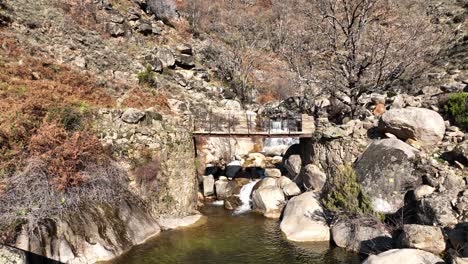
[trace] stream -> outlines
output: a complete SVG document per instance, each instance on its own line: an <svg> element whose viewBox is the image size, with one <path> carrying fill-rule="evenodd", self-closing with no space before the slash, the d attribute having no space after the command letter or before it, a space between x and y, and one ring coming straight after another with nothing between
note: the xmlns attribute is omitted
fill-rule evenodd
<svg viewBox="0 0 468 264"><path fill-rule="evenodd" d="M281 264L302 263L333 264L344 263L348 264L361 263L359 256L347 253L339 248L330 248L328 243L295 243L286 240L281 233L278 220L267 219L260 215L252 212L238 213L234 214L222 207L208 204L200 210L208 219L206 225L164 232L144 244L135 247L125 254L108 264L220 264L239 264L243 263L262 264Z"/></svg>

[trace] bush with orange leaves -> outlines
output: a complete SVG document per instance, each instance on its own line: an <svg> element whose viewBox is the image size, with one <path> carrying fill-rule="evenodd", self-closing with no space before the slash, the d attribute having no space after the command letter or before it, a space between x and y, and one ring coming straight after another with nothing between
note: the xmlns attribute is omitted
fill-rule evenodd
<svg viewBox="0 0 468 264"><path fill-rule="evenodd" d="M48 173L53 176L53 184L60 192L70 187L77 187L87 180L87 176L82 173L87 164L94 163L98 164L103 162L106 158L104 150L97 138L88 132L84 131L77 131L70 135L67 132L64 128L56 124L45 124L39 129L38 133L31 138L29 148L31 155L37 156L46 161Z"/></svg>

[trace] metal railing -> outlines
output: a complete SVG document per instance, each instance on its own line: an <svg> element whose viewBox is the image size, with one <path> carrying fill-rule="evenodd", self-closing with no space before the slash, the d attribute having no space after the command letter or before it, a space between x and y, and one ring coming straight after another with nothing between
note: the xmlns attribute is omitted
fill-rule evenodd
<svg viewBox="0 0 468 264"><path fill-rule="evenodd" d="M233 134L245 134L249 135L262 134L288 134L302 132L302 115L298 115L293 118L285 118L281 119L275 118L263 117L246 113L234 113L230 112L226 113L215 113L211 110L204 116L192 117L193 131L197 133L216 134L214 133Z"/></svg>

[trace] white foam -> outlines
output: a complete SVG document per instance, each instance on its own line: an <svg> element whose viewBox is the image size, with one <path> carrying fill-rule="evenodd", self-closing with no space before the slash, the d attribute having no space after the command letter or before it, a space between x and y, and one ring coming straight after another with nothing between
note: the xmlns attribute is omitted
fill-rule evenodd
<svg viewBox="0 0 468 264"><path fill-rule="evenodd" d="M224 201L222 200L218 200L211 202L212 205L219 206L223 206L224 205Z"/></svg>
<svg viewBox="0 0 468 264"><path fill-rule="evenodd" d="M234 213L235 214L241 214L247 212L251 210L250 202L251 200L250 198L253 188L255 185L259 180L255 180L257 181L252 181L242 187L239 195L241 202L242 200L242 205L235 210Z"/></svg>

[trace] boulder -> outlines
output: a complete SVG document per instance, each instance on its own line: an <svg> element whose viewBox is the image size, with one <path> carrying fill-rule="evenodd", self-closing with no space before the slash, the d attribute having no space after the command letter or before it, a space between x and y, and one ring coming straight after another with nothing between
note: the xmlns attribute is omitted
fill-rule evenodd
<svg viewBox="0 0 468 264"><path fill-rule="evenodd" d="M177 55L175 59L176 61L176 65L182 68L186 69L190 69L194 67L195 67L195 61L193 56L184 54L179 54L181 55Z"/></svg>
<svg viewBox="0 0 468 264"><path fill-rule="evenodd" d="M228 197L224 200L224 205L225 209L230 210L234 210L242 205L242 201L238 195L232 195Z"/></svg>
<svg viewBox="0 0 468 264"><path fill-rule="evenodd" d="M242 187L242 185L241 183L234 180L231 181L230 180L226 186L225 195L227 197L228 197L232 195L237 195L239 194Z"/></svg>
<svg viewBox="0 0 468 264"><path fill-rule="evenodd" d="M191 55L193 55L193 51L191 46L190 45L185 43L182 43L176 46L176 50L182 54Z"/></svg>
<svg viewBox="0 0 468 264"><path fill-rule="evenodd" d="M264 155L260 153L250 153L245 161L243 166L247 168L251 168L255 167L260 168L265 168L266 163L266 159Z"/></svg>
<svg viewBox="0 0 468 264"><path fill-rule="evenodd" d="M156 57L161 61L164 67L173 67L175 64L175 58L173 54L169 49L163 48L159 48L156 53Z"/></svg>
<svg viewBox="0 0 468 264"><path fill-rule="evenodd" d="M252 193L253 209L259 212L263 213L264 216L268 218L279 218L285 203L285 198L282 190L278 187L270 186L260 188L256 190Z"/></svg>
<svg viewBox="0 0 468 264"><path fill-rule="evenodd" d="M242 107L240 103L236 100L232 100L224 99L226 100L222 100L221 103L224 107L225 110L236 111L241 111Z"/></svg>
<svg viewBox="0 0 468 264"><path fill-rule="evenodd" d="M179 19L180 17L176 2L173 0L148 0L146 1L145 1L147 9L147 11L151 14L155 15L158 19L162 20L165 24L172 25L172 22Z"/></svg>
<svg viewBox="0 0 468 264"><path fill-rule="evenodd" d="M121 118L124 122L131 124L135 124L137 123L145 117L145 112L137 109L132 108L128 108L130 109L125 110L122 115Z"/></svg>
<svg viewBox="0 0 468 264"><path fill-rule="evenodd" d="M403 206L404 196L408 190L419 185L419 178L414 173L413 161L418 153L418 150L397 139L389 138L381 140L374 141L359 158L355 164L355 169L357 176L357 180L361 185L363 190L370 196L374 210L381 213L394 213Z"/></svg>
<svg viewBox="0 0 468 264"><path fill-rule="evenodd" d="M320 205L319 198L317 195L311 192L307 192L300 195L293 197L288 203L285 208L283 218L280 225L281 230L289 240L301 242L312 241L330 241L330 231L328 226L327 226L323 211Z"/></svg>
<svg viewBox="0 0 468 264"><path fill-rule="evenodd" d="M373 255L367 258L362 264L393 264L397 263L432 264L444 264L445 262L439 257L431 253L416 249L394 249L379 254L377 255Z"/></svg>
<svg viewBox="0 0 468 264"><path fill-rule="evenodd" d="M215 182L215 186L216 196L218 200L223 200L229 196L227 187L229 183L230 182L226 179L220 179L216 181Z"/></svg>
<svg viewBox="0 0 468 264"><path fill-rule="evenodd" d="M125 25L123 24L111 22L107 23L106 24L106 31L113 37L117 37L124 36L126 31L125 29Z"/></svg>
<svg viewBox="0 0 468 264"><path fill-rule="evenodd" d="M457 224L448 234L448 238L450 243L455 250L456 250L460 257L464 258L468 258L468 222L464 222L464 223Z"/></svg>
<svg viewBox="0 0 468 264"><path fill-rule="evenodd" d="M280 170L275 168L266 168L264 173L266 177L278 178L282 176L282 174Z"/></svg>
<svg viewBox="0 0 468 264"><path fill-rule="evenodd" d="M403 226L403 233L401 234L400 241L402 247L414 248L419 249L430 252L436 254L441 254L445 250L446 246L444 236L440 227L411 224Z"/></svg>
<svg viewBox="0 0 468 264"><path fill-rule="evenodd" d="M418 141L425 145L437 144L439 142L443 139L445 132L445 124L443 119L437 112L427 109L421 108L409 107L402 109L391 109L383 114L379 122L379 129L384 133L391 133L395 135L399 138L405 141L409 139L413 139Z"/></svg>
<svg viewBox="0 0 468 264"><path fill-rule="evenodd" d="M277 179L275 178L269 177L265 177L265 178L257 182L254 186L252 190L252 192L258 189L270 186L275 187L277 186Z"/></svg>
<svg viewBox="0 0 468 264"><path fill-rule="evenodd" d="M465 140L454 148L452 152L453 154L454 160L459 162L465 166L466 167L468 167L468 140Z"/></svg>
<svg viewBox="0 0 468 264"><path fill-rule="evenodd" d="M327 178L326 174L322 171L321 171L319 167L313 164L307 164L302 170L300 176L296 182L303 185L306 189L310 189L316 191L321 191L326 182Z"/></svg>
<svg viewBox="0 0 468 264"><path fill-rule="evenodd" d="M277 186L278 187L282 189L287 185L292 182L292 180L285 176L282 176L278 178L276 182Z"/></svg>
<svg viewBox="0 0 468 264"><path fill-rule="evenodd" d="M301 171L302 164L302 160L300 156L301 155L291 155L286 159L284 163L285 167L290 175L291 178L296 178L294 177L298 176Z"/></svg>
<svg viewBox="0 0 468 264"><path fill-rule="evenodd" d="M384 226L380 224L370 225L364 221L360 221L360 218L355 220L341 220L332 226L331 231L333 240L338 247L345 248L350 251L367 254L385 251L393 248L393 240L391 234L386 230Z"/></svg>
<svg viewBox="0 0 468 264"><path fill-rule="evenodd" d="M418 187L414 190L414 195L416 200L420 200L425 197L431 195L435 190L435 188L431 186L427 185L422 185Z"/></svg>
<svg viewBox="0 0 468 264"><path fill-rule="evenodd" d="M152 24L148 21L141 21L139 27L138 25L137 32L138 32L146 36L152 34L153 34L153 29Z"/></svg>
<svg viewBox="0 0 468 264"><path fill-rule="evenodd" d="M419 222L426 225L430 225L451 226L457 224L457 220L453 211L451 202L456 196L452 198L452 195L446 194L438 194L434 193L430 196L422 199L418 202L417 209L417 215Z"/></svg>
<svg viewBox="0 0 468 264"><path fill-rule="evenodd" d="M301 193L301 191L297 185L297 184L287 177L283 176L281 176L276 182L277 186L281 188L283 191L286 197L293 196L297 195Z"/></svg>
<svg viewBox="0 0 468 264"><path fill-rule="evenodd" d="M205 197L210 196L215 194L214 191L214 183L215 183L213 175L209 175L207 176L203 176L203 193Z"/></svg>
<svg viewBox="0 0 468 264"><path fill-rule="evenodd" d="M0 245L0 263L11 264L24 264L28 263L26 254L22 251L5 245Z"/></svg>
<svg viewBox="0 0 468 264"><path fill-rule="evenodd" d="M468 258L463 258L456 256L452 256L452 264L468 264Z"/></svg>
<svg viewBox="0 0 468 264"><path fill-rule="evenodd" d="M300 188L299 188L295 182L291 182L282 188L284 193L287 197L299 195L301 192Z"/></svg>
<svg viewBox="0 0 468 264"><path fill-rule="evenodd" d="M163 70L163 64L160 60L160 59L153 55L149 55L145 57L145 59L146 63L151 66L151 70L157 72L161 73Z"/></svg>

